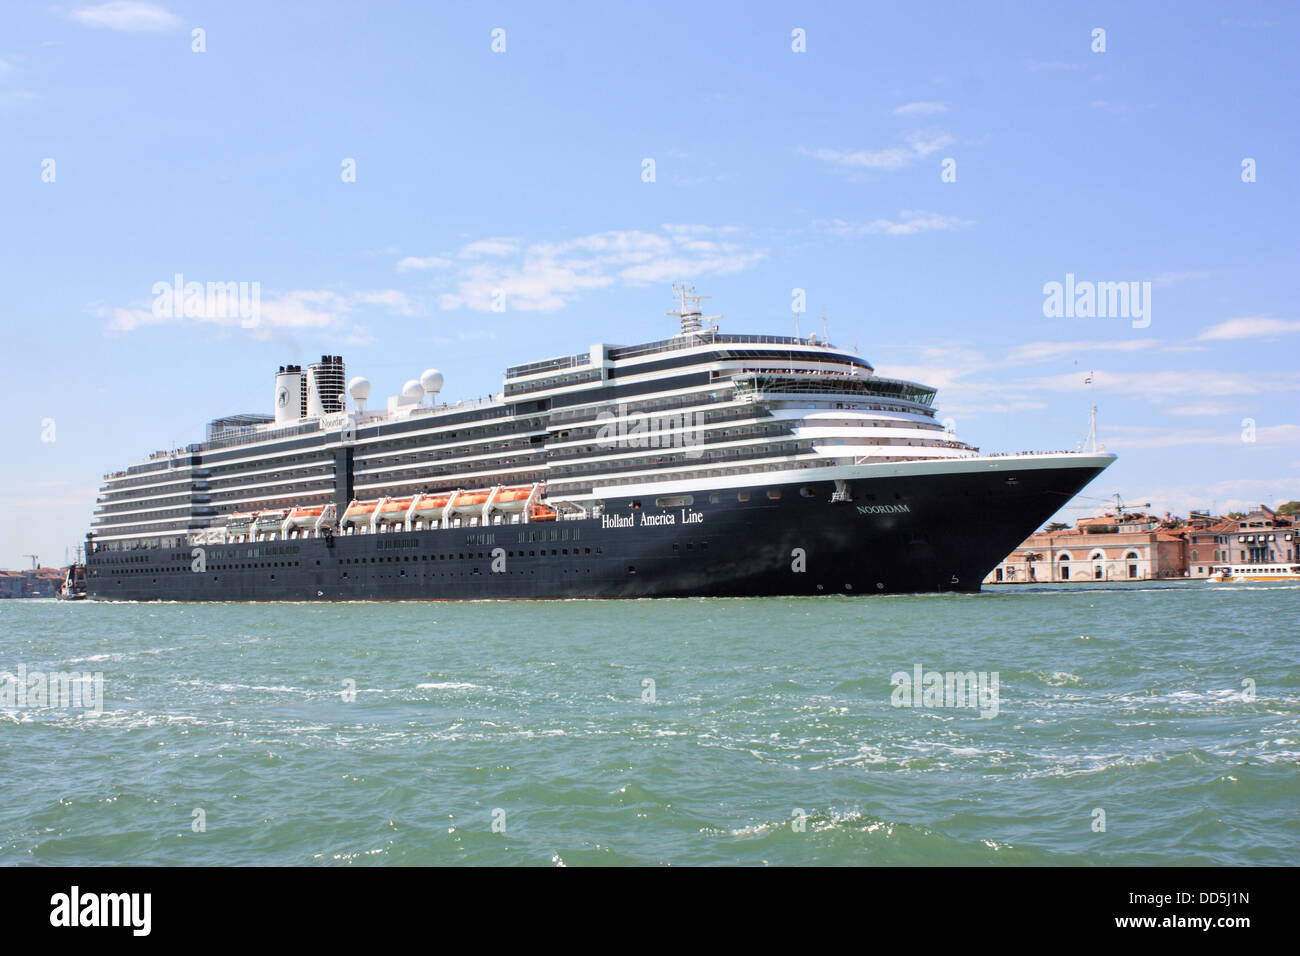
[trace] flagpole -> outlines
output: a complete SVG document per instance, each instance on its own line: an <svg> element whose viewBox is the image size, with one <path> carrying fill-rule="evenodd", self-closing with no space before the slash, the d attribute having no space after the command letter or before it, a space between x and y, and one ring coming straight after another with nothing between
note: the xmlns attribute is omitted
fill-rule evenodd
<svg viewBox="0 0 1300 956"><path fill-rule="evenodd" d="M1095 403L1095 375L1093 371L1090 371L1087 381L1090 387L1091 404L1090 423L1090 434L1092 450L1093 455L1097 453L1096 422L1096 417L1097 407Z"/></svg>

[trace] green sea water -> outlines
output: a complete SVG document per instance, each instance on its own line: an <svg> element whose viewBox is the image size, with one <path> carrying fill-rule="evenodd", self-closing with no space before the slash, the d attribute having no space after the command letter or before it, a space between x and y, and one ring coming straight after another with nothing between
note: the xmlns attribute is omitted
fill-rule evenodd
<svg viewBox="0 0 1300 956"><path fill-rule="evenodd" d="M13 689L18 671L102 673L100 711L10 701L0 708L0 864L359 865L408 864L866 864L1300 864L1300 674L1297 665L1299 586L1179 584L994 590L978 595L789 599L352 604L196 605L0 601L0 679ZM997 674L997 708L900 705L891 675L927 671Z"/></svg>

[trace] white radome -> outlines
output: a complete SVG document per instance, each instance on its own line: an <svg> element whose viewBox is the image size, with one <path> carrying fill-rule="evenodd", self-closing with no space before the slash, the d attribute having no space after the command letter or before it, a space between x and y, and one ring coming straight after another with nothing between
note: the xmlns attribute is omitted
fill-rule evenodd
<svg viewBox="0 0 1300 956"><path fill-rule="evenodd" d="M425 391L432 394L440 392L444 383L444 377L441 372L436 369L428 369L421 374L420 382Z"/></svg>
<svg viewBox="0 0 1300 956"><path fill-rule="evenodd" d="M366 378L358 376L350 380L348 390L353 399L359 401L365 401L369 397L371 390L371 384Z"/></svg>
<svg viewBox="0 0 1300 956"><path fill-rule="evenodd" d="M413 379L408 381L403 385L402 394L405 398L420 401L424 395L424 389L419 381Z"/></svg>

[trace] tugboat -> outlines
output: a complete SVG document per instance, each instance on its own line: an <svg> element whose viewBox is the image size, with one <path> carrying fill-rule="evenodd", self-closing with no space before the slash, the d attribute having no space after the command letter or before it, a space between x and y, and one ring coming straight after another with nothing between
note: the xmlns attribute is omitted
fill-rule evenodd
<svg viewBox="0 0 1300 956"><path fill-rule="evenodd" d="M65 578L56 595L57 599L69 601L82 600L87 598L86 581L86 566L82 558L82 552L79 546L78 551L78 560L69 566L66 571Z"/></svg>

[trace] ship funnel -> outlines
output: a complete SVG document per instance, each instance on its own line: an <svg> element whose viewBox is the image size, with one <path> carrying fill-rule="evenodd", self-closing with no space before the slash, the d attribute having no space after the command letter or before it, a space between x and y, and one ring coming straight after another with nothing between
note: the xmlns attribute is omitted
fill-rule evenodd
<svg viewBox="0 0 1300 956"><path fill-rule="evenodd" d="M288 424L297 421L301 418L302 392L302 369L298 366L281 366L275 380L274 420L277 425Z"/></svg>

